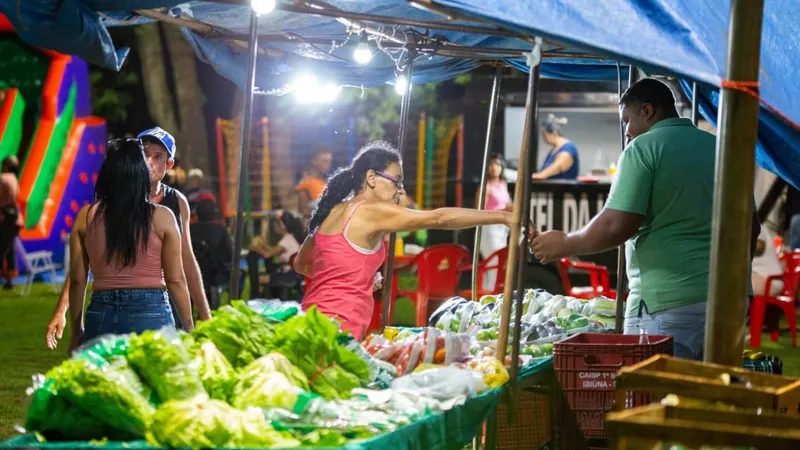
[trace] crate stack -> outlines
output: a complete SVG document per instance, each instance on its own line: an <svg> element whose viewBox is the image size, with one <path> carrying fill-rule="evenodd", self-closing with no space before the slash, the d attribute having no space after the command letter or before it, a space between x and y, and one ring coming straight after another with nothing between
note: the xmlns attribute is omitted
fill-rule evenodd
<svg viewBox="0 0 800 450"><path fill-rule="evenodd" d="M669 336L641 336L595 333L581 333L554 344L554 370L563 395L559 406L560 420L556 438L564 448L576 448L601 449L608 448L608 437L605 421L606 414L614 409L617 371L623 367L633 365L659 354L671 355L673 351L673 338ZM624 407L630 408L650 403L650 396L646 393L629 393L621 400Z"/></svg>

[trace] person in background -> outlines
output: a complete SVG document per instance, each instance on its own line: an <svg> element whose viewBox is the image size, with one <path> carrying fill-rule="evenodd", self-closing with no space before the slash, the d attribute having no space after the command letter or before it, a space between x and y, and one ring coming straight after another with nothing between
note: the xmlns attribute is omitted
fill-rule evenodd
<svg viewBox="0 0 800 450"><path fill-rule="evenodd" d="M598 253L625 244L629 289L624 334L639 334L642 329L653 335L669 335L674 337L674 356L686 359L702 360L709 277L716 150L716 136L696 128L690 120L679 117L672 92L666 84L653 78L644 78L628 88L620 98L620 115L630 142L622 153L605 208L583 228L568 234L556 230L543 233L531 232L530 247L535 257L544 263L554 262L563 257ZM753 246L760 231L760 224L755 216L750 240Z"/></svg>
<svg viewBox="0 0 800 450"><path fill-rule="evenodd" d="M196 204L193 210L193 218L191 226L191 234L192 244L202 276L205 293L212 311L219 309L221 292L228 283L231 275L231 262L233 258L233 241L223 220L215 202L209 199L205 199Z"/></svg>
<svg viewBox="0 0 800 450"><path fill-rule="evenodd" d="M271 227L281 238L275 246L268 245L263 237L255 238L250 246L247 259L252 297L274 295L275 289L269 288L270 292L262 293L259 289L259 264L261 259L265 260L266 270L270 277L269 285L273 287L284 284L292 284L298 281L297 276L289 265L290 258L300 250L300 244L304 239L304 226L301 220L288 211L277 211L271 222ZM278 264L273 263L273 259L278 256Z"/></svg>
<svg viewBox="0 0 800 450"><path fill-rule="evenodd" d="M752 274L751 278L753 291L754 296L761 296L765 295L774 296L780 294L783 288L783 284L782 280L776 280L771 283L770 291L766 293L766 279L770 276L783 274L784 271L777 254L774 244L774 235L763 226L757 240L755 254L752 263Z"/></svg>
<svg viewBox="0 0 800 450"><path fill-rule="evenodd" d="M7 156L0 166L0 276L6 280L3 289L8 290L13 289L13 280L16 270L15 240L24 223L18 206L19 184L18 180L19 162L16 156Z"/></svg>
<svg viewBox="0 0 800 450"><path fill-rule="evenodd" d="M153 203L150 198L150 169L145 158L144 149L139 138L108 141L107 154L99 173L95 188L95 202L80 209L70 236L70 253L75 256L70 261L69 307L72 333L70 351L74 350L81 344L104 334L116 334L139 333L175 324L167 290L172 297L185 331L194 329L189 294L181 259L181 239L175 216L168 208ZM84 319L84 306L87 288L88 274L91 269L94 277L91 300ZM53 335L51 345L57 345Z"/></svg>
<svg viewBox="0 0 800 450"><path fill-rule="evenodd" d="M512 203L507 183L503 176L505 165L504 157L498 153L494 153L489 156L486 178L486 195L483 209L495 211L512 211ZM482 226L480 252L482 259L488 258L495 252L506 247L508 242L509 228L502 224ZM497 271L493 270L487 272L483 279L484 289L491 289L495 284ZM480 187L476 192L476 209L480 198ZM489 261L488 264L494 265L499 261Z"/></svg>
<svg viewBox="0 0 800 450"><path fill-rule="evenodd" d="M541 130L543 139L552 147L545 160L540 170L532 175L533 180L542 180L546 179L557 180L575 180L578 176L580 172L579 155L578 148L569 140L561 135L561 126L567 124L567 118L559 118L551 113L548 118L542 126Z"/></svg>
<svg viewBox="0 0 800 450"><path fill-rule="evenodd" d="M184 193L187 199L189 205L190 211L194 211L194 207L201 201L206 200L210 200L216 203L216 197L207 187L203 171L197 168L193 168L188 171Z"/></svg>
<svg viewBox="0 0 800 450"><path fill-rule="evenodd" d="M328 147L320 145L316 148L312 157L311 164L303 173L303 177L300 182L296 185L295 190L298 194L298 210L302 215L304 223L307 224L312 212L316 206L316 203L326 186L326 178L332 164L332 152Z"/></svg>
<svg viewBox="0 0 800 450"><path fill-rule="evenodd" d="M202 277L191 244L190 221L190 211L187 199L178 191L162 182L167 172L175 164L175 141L171 134L159 127L155 127L142 132L137 136L142 142L150 171L150 197L153 202L166 207L171 210L177 221L182 240L181 251L182 262L189 288L190 295L199 320L208 320L211 316L202 281ZM51 349L55 349L55 345L49 345L61 338L66 324L66 314L69 307L68 295L71 280L67 277L54 314L47 328L46 342ZM176 325L180 327L180 316L174 316Z"/></svg>
<svg viewBox="0 0 800 450"><path fill-rule="evenodd" d="M309 223L309 234L294 261L294 270L310 278L302 303L303 310L315 305L323 314L342 322L342 329L351 332L355 339L361 340L370 322L374 307L373 292L376 287L376 273L386 259L387 253L386 235L390 233L426 229L456 230L491 224L511 224L511 214L503 211L480 211L462 208L443 208L425 211L411 210L398 205L401 196L405 195L401 154L387 142L371 142L361 149L348 167L340 168L330 178Z"/></svg>

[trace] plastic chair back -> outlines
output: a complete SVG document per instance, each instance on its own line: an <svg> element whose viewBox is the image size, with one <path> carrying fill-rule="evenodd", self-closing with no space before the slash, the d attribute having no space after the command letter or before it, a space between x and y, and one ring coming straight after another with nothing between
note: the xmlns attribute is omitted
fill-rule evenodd
<svg viewBox="0 0 800 450"><path fill-rule="evenodd" d="M483 295L490 294L502 293L504 289L508 257L508 246L496 251L479 263L478 274L478 281L479 291L483 291L483 281L487 274L492 272L496 273L495 283L490 289L491 292L481 292Z"/></svg>
<svg viewBox="0 0 800 450"><path fill-rule="evenodd" d="M429 247L419 254L411 264L417 267L418 290L426 293L432 297L444 297L456 295L459 282L459 267L465 264L470 258L470 252L463 246L452 244L442 244Z"/></svg>

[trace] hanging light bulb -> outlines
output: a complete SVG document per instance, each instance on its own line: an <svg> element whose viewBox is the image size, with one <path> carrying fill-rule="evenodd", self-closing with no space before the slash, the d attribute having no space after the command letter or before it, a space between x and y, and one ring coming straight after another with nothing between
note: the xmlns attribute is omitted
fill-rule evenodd
<svg viewBox="0 0 800 450"><path fill-rule="evenodd" d="M276 0L251 0L251 6L258 16L269 14L276 8Z"/></svg>
<svg viewBox="0 0 800 450"><path fill-rule="evenodd" d="M361 33L360 40L353 52L353 59L359 64L365 65L369 63L373 57L373 54L368 42L367 33L362 31Z"/></svg>
<svg viewBox="0 0 800 450"><path fill-rule="evenodd" d="M406 75L402 74L397 76L395 84L395 90L397 94L403 96L405 93L408 85L408 81L405 76Z"/></svg>

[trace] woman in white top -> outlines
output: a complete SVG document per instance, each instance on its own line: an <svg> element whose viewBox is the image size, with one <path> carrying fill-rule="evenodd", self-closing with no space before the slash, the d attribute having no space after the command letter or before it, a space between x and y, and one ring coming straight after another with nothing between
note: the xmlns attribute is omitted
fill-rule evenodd
<svg viewBox="0 0 800 450"><path fill-rule="evenodd" d="M278 243L272 247L261 238L256 238L249 248L250 252L247 257L248 265L248 270L251 286L251 298L259 297L259 273L258 269L260 260L264 258L267 271L270 275L270 283L283 274L293 272L289 262L291 257L299 251L301 243L304 239L304 229L302 221L290 212L277 211L272 222L273 230L281 237ZM277 255L280 265L276 267L271 261Z"/></svg>

